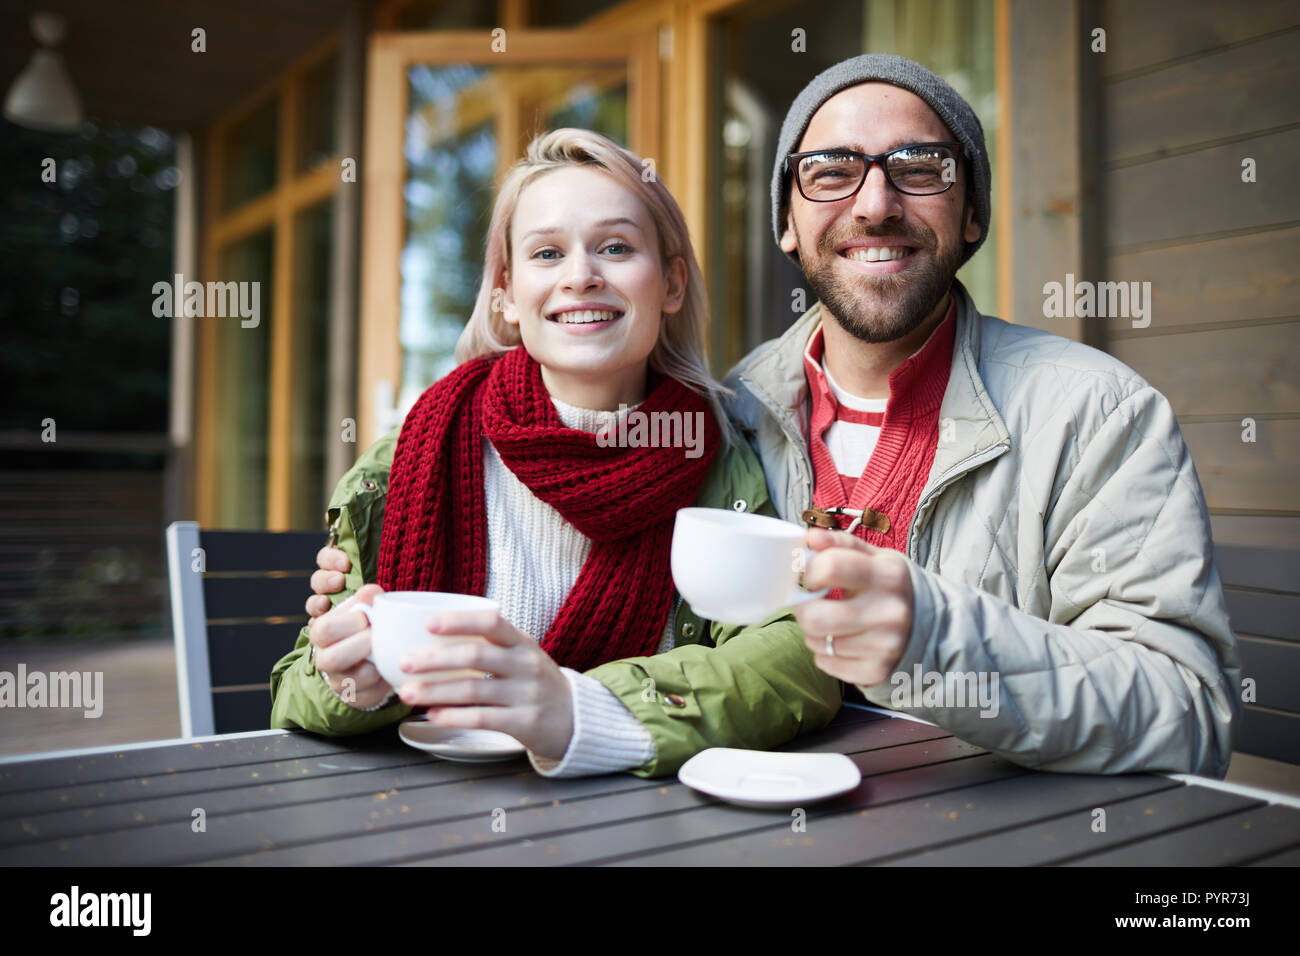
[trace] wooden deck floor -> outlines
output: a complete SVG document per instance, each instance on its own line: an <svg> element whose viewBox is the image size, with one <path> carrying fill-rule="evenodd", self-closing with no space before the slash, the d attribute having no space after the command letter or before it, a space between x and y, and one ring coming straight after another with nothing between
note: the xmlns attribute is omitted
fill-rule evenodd
<svg viewBox="0 0 1300 956"><path fill-rule="evenodd" d="M36 709L20 708L0 710L0 755L7 755L172 738L180 734L174 650L170 640L108 644L0 644L0 670L15 674L19 663L25 664L27 672L81 671L103 673L103 714L98 718L86 718L82 709L52 708Z"/></svg>

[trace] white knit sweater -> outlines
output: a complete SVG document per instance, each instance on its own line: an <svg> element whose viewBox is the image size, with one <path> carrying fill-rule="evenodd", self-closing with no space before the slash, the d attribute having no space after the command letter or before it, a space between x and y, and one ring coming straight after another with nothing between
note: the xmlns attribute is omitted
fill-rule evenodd
<svg viewBox="0 0 1300 956"><path fill-rule="evenodd" d="M592 542L569 523L553 507L537 498L504 464L494 447L484 438L484 474L489 543L487 597L497 601L505 618L521 631L540 641L555 619L591 551ZM614 694L599 681L562 667L569 682L573 709L574 733L564 758L557 762L530 753L530 759L540 774L555 777L605 773L635 768L649 761L655 753L652 737ZM604 423L616 427L620 412L593 411L572 406L553 398L559 417L567 427L595 433ZM659 648L661 652L673 647L673 624L670 614Z"/></svg>

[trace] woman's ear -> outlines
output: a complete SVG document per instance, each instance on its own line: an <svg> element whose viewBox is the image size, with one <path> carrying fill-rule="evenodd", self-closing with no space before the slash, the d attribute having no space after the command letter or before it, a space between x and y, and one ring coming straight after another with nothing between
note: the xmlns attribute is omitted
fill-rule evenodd
<svg viewBox="0 0 1300 956"><path fill-rule="evenodd" d="M667 290L662 309L662 313L671 314L678 312L683 305L687 283L687 268L684 258L678 254L669 262L665 271Z"/></svg>
<svg viewBox="0 0 1300 956"><path fill-rule="evenodd" d="M507 324L517 326L520 320L518 308L515 304L508 269L502 275L502 286L494 291L494 297L498 299L503 319Z"/></svg>

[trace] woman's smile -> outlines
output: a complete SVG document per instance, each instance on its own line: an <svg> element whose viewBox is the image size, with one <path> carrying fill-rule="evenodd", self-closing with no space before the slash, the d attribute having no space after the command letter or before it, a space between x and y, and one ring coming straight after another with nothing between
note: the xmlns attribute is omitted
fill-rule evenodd
<svg viewBox="0 0 1300 956"><path fill-rule="evenodd" d="M573 334L590 334L610 328L626 315L623 310L613 305L593 302L581 302L562 306L546 313L547 320L563 327L566 332Z"/></svg>

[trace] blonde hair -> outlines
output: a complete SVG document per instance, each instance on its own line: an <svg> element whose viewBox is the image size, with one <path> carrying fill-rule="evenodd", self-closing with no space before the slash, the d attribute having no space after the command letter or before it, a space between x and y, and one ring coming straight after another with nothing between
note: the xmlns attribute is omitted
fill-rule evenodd
<svg viewBox="0 0 1300 956"><path fill-rule="evenodd" d="M732 392L712 377L707 362L707 301L703 281L682 212L667 188L653 175L648 183L642 174L645 166L640 158L605 137L589 130L562 128L541 134L531 141L523 158L512 166L500 185L488 229L483 277L471 317L456 344L454 356L458 364L481 356L505 352L521 344L517 327L505 322L500 301L511 256L510 226L522 190L542 173L570 166L590 167L601 171L640 199L653 219L658 236L660 259L664 266L679 255L686 265L686 287L682 306L676 313L663 316L658 340L648 359L649 368L676 379L707 399L720 426L725 447L731 446L736 438L721 401Z"/></svg>

